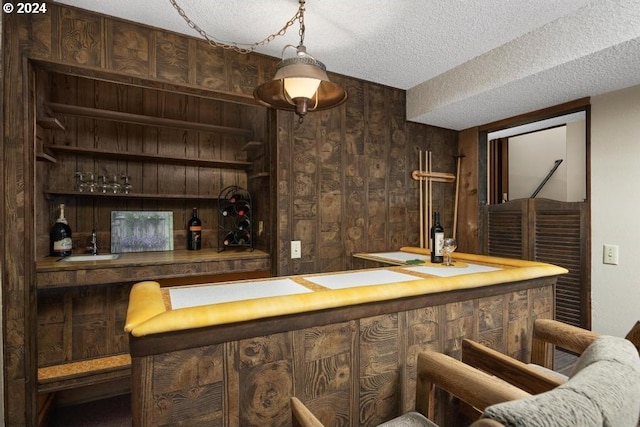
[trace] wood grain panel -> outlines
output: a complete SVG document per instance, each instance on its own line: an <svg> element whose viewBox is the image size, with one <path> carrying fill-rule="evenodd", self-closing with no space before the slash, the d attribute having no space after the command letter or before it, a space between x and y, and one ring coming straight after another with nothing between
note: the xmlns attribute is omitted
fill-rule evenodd
<svg viewBox="0 0 640 427"><path fill-rule="evenodd" d="M425 349L442 351L459 356L459 345L464 338L483 340L494 348L509 344L511 352L526 361L529 356L523 348L530 345L530 330L536 315L530 308L552 303L553 288L551 284L541 286L532 281L528 286L520 283L517 290L496 292L491 297L479 296L467 299L461 294L448 303L405 310L398 304L399 310L384 314L366 315L381 310L379 306L345 308L305 314L296 321L289 319L260 319L249 325L222 325L230 341L219 344L210 342L220 335L211 329L174 332L166 336L136 337L133 354L134 367L142 363L136 359L149 360L148 373L138 377L134 368L134 388L154 397L141 411L161 412L164 421L178 419L179 414L187 411L196 421L216 425L221 418L227 426L290 425L288 397L295 394L326 426L374 426L414 407L417 353ZM211 351L225 345L224 360L215 362L226 366L222 393L226 403L221 412L202 409L197 413L195 397L185 395L186 385L191 380L192 387L199 390L202 381L192 367L201 351ZM154 415L143 414L140 419L156 421L134 422L134 426L162 425ZM160 357L156 347L162 341L170 341L167 354ZM484 320L482 336L477 325L481 316L494 320ZM182 407L164 400L179 397ZM161 394L152 388L155 381L161 382ZM351 321L334 321L330 320L347 317L351 312ZM136 355L141 346L150 354ZM203 405L210 398L197 396ZM156 407L158 396L162 398L163 406ZM539 312L552 315L552 307ZM283 332L266 333L276 327ZM134 412L138 411L139 405L134 399ZM235 340L241 334L250 337ZM193 348L175 350L184 346Z"/></svg>
<svg viewBox="0 0 640 427"><path fill-rule="evenodd" d="M58 33L57 50L62 61L87 66L93 66L98 67L102 65L102 40L103 21L99 16L87 13L74 9L61 8L57 10L59 14L57 33Z"/></svg>
<svg viewBox="0 0 640 427"><path fill-rule="evenodd" d="M275 425L283 425L289 417L288 409L289 401L293 388L293 377L291 360L293 351L290 333L253 338L240 341L238 347L238 363L239 397L240 425L247 426L263 426L266 419Z"/></svg>
<svg viewBox="0 0 640 427"><path fill-rule="evenodd" d="M154 393L152 396L143 396L147 404L157 409L150 423L154 425L173 425L181 423L181 420L188 419L190 425L196 426L215 425L223 425L221 420L223 407L223 386L224 374L223 363L224 345L218 345L187 350L174 354L169 354L159 357L155 363L174 367L158 375L154 375L152 380Z"/></svg>
<svg viewBox="0 0 640 427"><path fill-rule="evenodd" d="M213 48L205 41L195 41L196 47L196 55L194 60L190 62L190 68L196 69L196 79L195 84L206 88L224 90L229 91L230 89L225 63L224 50Z"/></svg>
<svg viewBox="0 0 640 427"><path fill-rule="evenodd" d="M365 319L360 320L359 352L360 356L360 390L359 421L361 425L377 425L399 413L400 391L398 385L400 381L401 340L397 313Z"/></svg>
<svg viewBox="0 0 640 427"><path fill-rule="evenodd" d="M184 37L173 34L162 32L155 32L156 40L155 46L156 66L156 75L161 79L177 83L185 83L189 82L189 63L188 59L189 53L189 41Z"/></svg>
<svg viewBox="0 0 640 427"><path fill-rule="evenodd" d="M111 20L106 20L106 35L107 33L106 45L107 65L110 69L124 73L139 76L149 76L151 67L150 64L150 46L153 33L139 26L121 21Z"/></svg>

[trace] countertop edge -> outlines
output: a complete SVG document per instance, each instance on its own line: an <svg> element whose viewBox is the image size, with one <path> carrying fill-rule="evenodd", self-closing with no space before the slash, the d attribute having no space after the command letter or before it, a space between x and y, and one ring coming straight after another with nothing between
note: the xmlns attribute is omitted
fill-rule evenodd
<svg viewBox="0 0 640 427"><path fill-rule="evenodd" d="M332 290L328 289L315 292L213 304L167 311L157 311L144 319L140 310L133 319L127 318L127 324L133 325L127 330L135 337L168 332L244 321L359 304L409 297L426 294L468 289L560 275L569 272L564 268L545 263L458 253L456 258L461 259L488 262L513 267L505 270L460 275L451 277L435 277L397 283L356 287ZM131 298L135 297L136 284L132 290Z"/></svg>

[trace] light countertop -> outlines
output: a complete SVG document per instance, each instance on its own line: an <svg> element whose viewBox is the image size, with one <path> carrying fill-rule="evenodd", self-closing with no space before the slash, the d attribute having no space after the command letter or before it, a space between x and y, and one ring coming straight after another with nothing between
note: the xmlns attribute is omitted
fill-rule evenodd
<svg viewBox="0 0 640 427"><path fill-rule="evenodd" d="M154 281L141 282L134 285L131 292L125 330L135 336L139 336L258 319L263 318L428 294L467 289L558 275L567 273L567 269L544 263L459 253L454 253L455 266L451 267L430 263L427 259L424 264L410 265L403 263L393 267L284 277L265 279L162 288ZM403 248L399 251L382 253L381 257L417 259L428 254L425 250L417 248ZM368 254L380 258L380 254Z"/></svg>

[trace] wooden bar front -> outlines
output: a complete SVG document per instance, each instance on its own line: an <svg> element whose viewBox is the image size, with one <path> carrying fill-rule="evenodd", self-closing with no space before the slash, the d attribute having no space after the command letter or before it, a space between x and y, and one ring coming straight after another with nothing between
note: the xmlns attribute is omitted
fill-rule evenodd
<svg viewBox="0 0 640 427"><path fill-rule="evenodd" d="M460 254L455 259L486 265L500 266L504 270L447 277L425 277L409 282L332 290L309 285L308 279L316 275L289 277L313 289L311 293L228 303L173 310L167 306L167 287L160 303L149 293L132 294L127 319L132 359L132 407L134 427L179 425L200 426L291 426L289 397L294 395L301 399L326 426L374 426L414 407L416 357L420 351L431 348L459 358L462 338L470 338L522 360L528 360L532 325L535 318L554 318L554 287L557 275L567 273L564 269L542 263ZM247 320L239 320L236 315L244 304ZM282 314L259 316L272 310L275 306ZM402 267L390 267L374 271L401 271ZM198 312L208 319L199 325ZM228 313L231 323L223 321ZM390 290L398 296L388 297Z"/></svg>

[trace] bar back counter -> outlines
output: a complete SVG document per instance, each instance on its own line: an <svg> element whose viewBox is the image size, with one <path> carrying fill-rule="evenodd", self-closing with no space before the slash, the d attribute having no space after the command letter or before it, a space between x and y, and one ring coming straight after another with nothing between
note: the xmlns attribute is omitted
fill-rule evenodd
<svg viewBox="0 0 640 427"><path fill-rule="evenodd" d="M154 282L141 282L132 287L125 328L129 334L132 363L132 400L133 426L291 426L289 398L295 394L328 426L374 426L414 407L416 356L426 348L459 357L462 338L471 338L521 360L528 360L532 325L535 318L554 318L554 287L557 276L568 270L544 263L457 253L453 268L429 263L321 274L165 288ZM405 248L401 253L410 258L424 258L416 248Z"/></svg>

